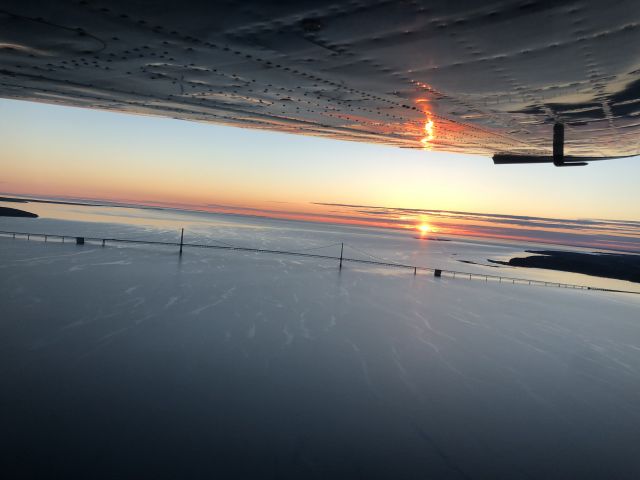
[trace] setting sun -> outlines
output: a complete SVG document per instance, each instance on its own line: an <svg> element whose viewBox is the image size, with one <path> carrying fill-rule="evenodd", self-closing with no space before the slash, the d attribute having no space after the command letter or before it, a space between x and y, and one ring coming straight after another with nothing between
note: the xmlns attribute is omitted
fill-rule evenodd
<svg viewBox="0 0 640 480"><path fill-rule="evenodd" d="M417 227L417 229L423 234L425 234L431 232L431 228L429 225L425 224L422 224Z"/></svg>

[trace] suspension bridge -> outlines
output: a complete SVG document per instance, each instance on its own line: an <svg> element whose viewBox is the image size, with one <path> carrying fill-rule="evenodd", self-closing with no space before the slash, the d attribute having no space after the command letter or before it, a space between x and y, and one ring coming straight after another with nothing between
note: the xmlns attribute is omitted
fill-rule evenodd
<svg viewBox="0 0 640 480"><path fill-rule="evenodd" d="M462 279L546 287L639 294L640 292L593 287L591 286L538 280L444 269L426 266L411 265L382 258L371 254L344 242L340 242L296 250L285 250L251 247L234 245L220 240L210 239L216 244L192 243L184 243L184 229L181 229L180 241L165 241L82 236L24 232L0 231L0 237L63 243L69 241L81 246L87 243L103 246L120 244L176 247L180 256L185 248L211 249L242 252L303 257L337 262L338 268L342 269L345 263L361 264L403 269L410 271L415 275L419 273L427 273L439 278ZM340 247L339 255L312 253L314 251ZM370 258L366 259L345 256L345 249L355 252Z"/></svg>

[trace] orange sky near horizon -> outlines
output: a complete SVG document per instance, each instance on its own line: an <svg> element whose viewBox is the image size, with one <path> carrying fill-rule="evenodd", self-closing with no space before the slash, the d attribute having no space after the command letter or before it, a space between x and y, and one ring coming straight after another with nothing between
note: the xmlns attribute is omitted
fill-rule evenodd
<svg viewBox="0 0 640 480"><path fill-rule="evenodd" d="M404 231L416 238L425 239L445 239L451 236L480 239L496 239L534 244L559 244L579 247L640 252L640 222L610 221L587 221L445 211L435 211L351 205L283 204L273 203L266 209L225 205L213 205L203 208L181 205L179 209L188 215L198 212L220 213L277 219L298 220L367 227L388 228ZM168 227L175 227L175 206L161 203L150 203L146 206L169 207L168 216L155 210L139 211L135 205L101 203L98 198L90 207L78 208L73 205L56 205L54 201L83 201L88 204L87 199L61 197L51 199L54 203L29 202L20 206L42 217L85 222L119 222ZM0 200L0 206L16 207L13 203Z"/></svg>
<svg viewBox="0 0 640 480"><path fill-rule="evenodd" d="M424 209L466 211L567 218L640 218L640 194L636 187L640 164L637 158L607 162L597 162L585 168L559 169L546 165L495 166L487 158L404 149L210 125L174 120L5 100L0 100L0 127L3 143L0 159L3 173L0 185L1 192L26 195L79 197L131 203L158 204L201 209L213 204L294 214L309 214L318 221L327 212L312 202L388 206Z"/></svg>

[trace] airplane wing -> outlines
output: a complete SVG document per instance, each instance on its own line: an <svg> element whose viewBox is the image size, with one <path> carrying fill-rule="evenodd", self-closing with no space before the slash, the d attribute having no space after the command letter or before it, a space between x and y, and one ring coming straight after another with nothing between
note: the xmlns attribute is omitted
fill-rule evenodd
<svg viewBox="0 0 640 480"><path fill-rule="evenodd" d="M254 0L237 1L87 0L28 1L4 0L0 3L0 97L174 118L412 148L497 156L506 162L519 158L551 159L553 124L566 127L566 158L595 158L628 156L640 153L640 1L628 0L610 2L535 0L471 0L449 1L355 0L338 2L311 0L270 2Z"/></svg>

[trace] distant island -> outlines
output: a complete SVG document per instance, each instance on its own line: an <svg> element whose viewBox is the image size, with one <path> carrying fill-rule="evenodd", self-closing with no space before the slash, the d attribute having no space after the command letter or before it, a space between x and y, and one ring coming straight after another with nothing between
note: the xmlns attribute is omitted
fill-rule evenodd
<svg viewBox="0 0 640 480"><path fill-rule="evenodd" d="M549 250L535 251L526 250L527 253L537 254L532 256L512 258L507 262L488 259L488 261L496 264L520 267L546 269L569 272L628 281L640 283L640 255L635 254L601 253L597 252L585 253Z"/></svg>
<svg viewBox="0 0 640 480"><path fill-rule="evenodd" d="M5 207L0 207L0 217L11 217L34 218L38 218L38 215L33 213L17 209Z"/></svg>
<svg viewBox="0 0 640 480"><path fill-rule="evenodd" d="M452 241L449 239L440 238L434 237L430 237L426 236L422 237L414 236L413 238L420 240L429 241Z"/></svg>
<svg viewBox="0 0 640 480"><path fill-rule="evenodd" d="M25 203L28 203L28 201L23 199L16 198L10 197L1 197L0 195L0 201L5 202Z"/></svg>
<svg viewBox="0 0 640 480"><path fill-rule="evenodd" d="M476 262L469 260L458 260L459 262L468 264L484 266L484 267L499 268L499 266L497 265L488 265Z"/></svg>

